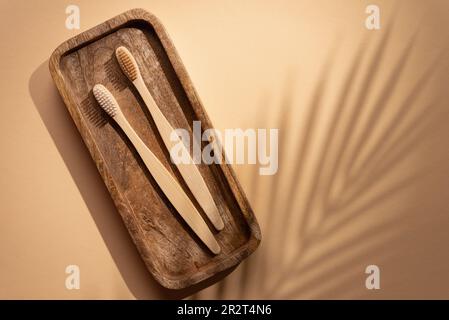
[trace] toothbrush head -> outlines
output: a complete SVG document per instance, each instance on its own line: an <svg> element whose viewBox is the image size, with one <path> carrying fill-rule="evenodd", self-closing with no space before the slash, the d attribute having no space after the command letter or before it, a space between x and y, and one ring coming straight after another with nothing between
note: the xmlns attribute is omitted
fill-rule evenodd
<svg viewBox="0 0 449 320"><path fill-rule="evenodd" d="M116 49L115 54L116 52L116 57L122 70L129 79L131 81L132 81L136 80L140 72L137 63L135 59L130 52L126 47L121 46Z"/></svg>
<svg viewBox="0 0 449 320"><path fill-rule="evenodd" d="M117 102L111 93L107 88L100 84L96 84L93 89L93 94L95 98L101 107L109 116L114 117L117 115L118 109L118 104Z"/></svg>

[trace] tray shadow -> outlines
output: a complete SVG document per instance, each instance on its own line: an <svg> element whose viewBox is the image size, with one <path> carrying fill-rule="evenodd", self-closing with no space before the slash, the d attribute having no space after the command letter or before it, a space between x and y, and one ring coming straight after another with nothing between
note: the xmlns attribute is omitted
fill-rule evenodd
<svg viewBox="0 0 449 320"><path fill-rule="evenodd" d="M122 277L131 293L138 299L182 299L219 281L233 271L235 267L224 271L206 280L191 287L179 290L172 290L161 286L149 273L132 240L94 163L70 115L51 78L48 68L48 60L45 60L32 74L29 80L28 87L33 102L56 147L73 179Z"/></svg>

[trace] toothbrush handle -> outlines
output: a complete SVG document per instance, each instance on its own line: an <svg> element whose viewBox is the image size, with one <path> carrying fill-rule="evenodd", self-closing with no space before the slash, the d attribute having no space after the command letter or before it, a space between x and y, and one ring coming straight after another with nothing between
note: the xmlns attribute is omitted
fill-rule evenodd
<svg viewBox="0 0 449 320"><path fill-rule="evenodd" d="M219 245L214 236L203 219L181 187L169 172L145 144L140 138L122 114L117 114L114 118L119 125L128 137L144 162L154 179L172 204L181 216L201 240L214 254L218 254L221 250Z"/></svg>
<svg viewBox="0 0 449 320"><path fill-rule="evenodd" d="M153 118L164 143L169 151L174 145L179 144L184 148L185 154L189 155L190 160L188 164L178 164L177 167L181 175L196 199L214 226L218 230L222 230L224 226L223 221L216 206L212 196L199 170L191 158L190 153L180 139L173 141L170 140L171 133L174 129L173 128L157 106L153 98L141 77L138 77L133 83L143 99Z"/></svg>

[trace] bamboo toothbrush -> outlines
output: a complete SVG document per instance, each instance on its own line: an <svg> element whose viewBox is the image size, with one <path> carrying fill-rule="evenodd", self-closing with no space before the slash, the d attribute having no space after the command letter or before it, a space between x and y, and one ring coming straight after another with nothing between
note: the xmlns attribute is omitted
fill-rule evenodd
<svg viewBox="0 0 449 320"><path fill-rule="evenodd" d="M173 128L157 106L152 96L144 82L136 61L127 48L121 46L116 49L116 56L121 68L124 73L134 85L144 101L154 120L160 134L168 150L181 141L181 146L185 148L184 152L190 156L190 153L179 138L175 141L170 141L170 136ZM194 196L214 226L218 230L223 230L224 224L218 209L208 188L197 167L190 157L190 164L181 164L177 165L178 170Z"/></svg>
<svg viewBox="0 0 449 320"><path fill-rule="evenodd" d="M134 130L126 119L113 95L101 84L96 84L93 89L93 93L100 106L106 111L106 113L114 119L128 137L144 162L154 179L172 204L189 226L204 243L214 254L218 254L222 250L211 231L182 188L169 172L152 152L147 147Z"/></svg>

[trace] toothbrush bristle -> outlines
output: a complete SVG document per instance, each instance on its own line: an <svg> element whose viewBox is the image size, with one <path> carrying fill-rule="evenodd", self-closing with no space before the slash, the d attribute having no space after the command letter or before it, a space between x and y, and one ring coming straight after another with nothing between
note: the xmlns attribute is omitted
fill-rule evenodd
<svg viewBox="0 0 449 320"><path fill-rule="evenodd" d="M109 116L114 117L117 113L118 104L113 96L107 88L100 84L96 84L93 89L93 94L95 98L99 104L102 108Z"/></svg>
<svg viewBox="0 0 449 320"><path fill-rule="evenodd" d="M132 55L126 47L121 46L116 49L116 56L120 66L123 71L128 78L132 81L136 80L139 72L137 63L133 56Z"/></svg>

